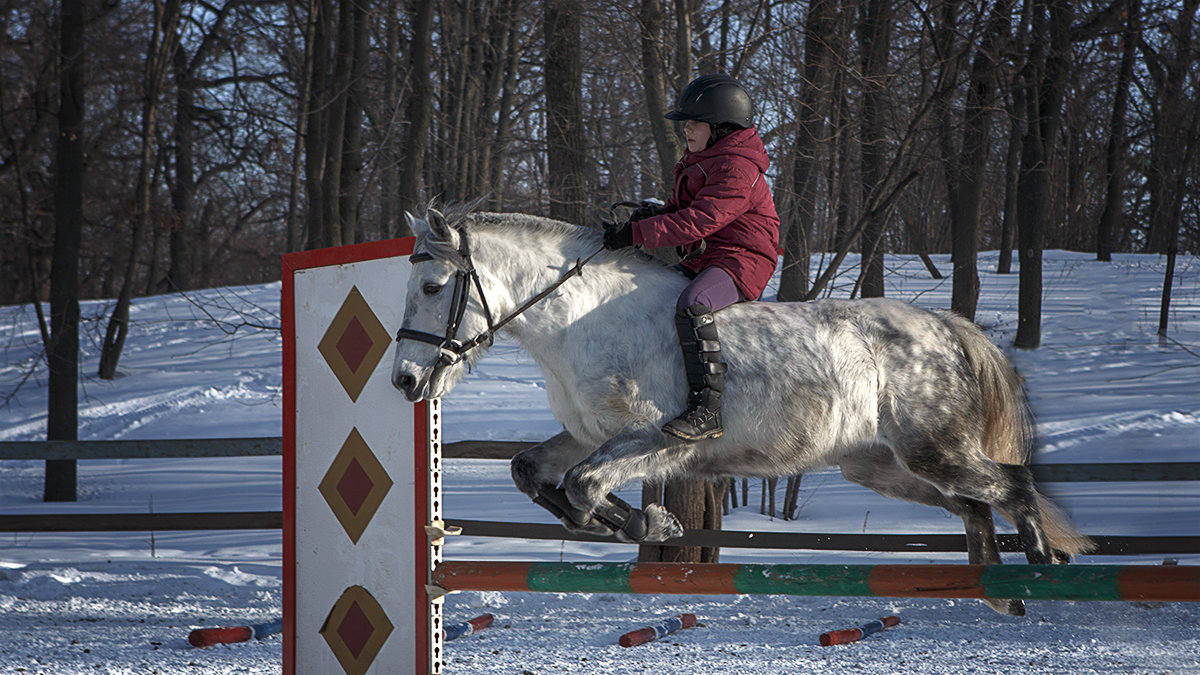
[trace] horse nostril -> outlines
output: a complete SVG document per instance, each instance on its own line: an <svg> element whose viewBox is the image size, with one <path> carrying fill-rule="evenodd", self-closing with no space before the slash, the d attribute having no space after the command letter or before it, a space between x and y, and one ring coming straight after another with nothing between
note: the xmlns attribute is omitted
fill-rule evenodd
<svg viewBox="0 0 1200 675"><path fill-rule="evenodd" d="M409 374L404 374L397 377L394 382L395 387L407 393L412 391L416 383L416 378Z"/></svg>

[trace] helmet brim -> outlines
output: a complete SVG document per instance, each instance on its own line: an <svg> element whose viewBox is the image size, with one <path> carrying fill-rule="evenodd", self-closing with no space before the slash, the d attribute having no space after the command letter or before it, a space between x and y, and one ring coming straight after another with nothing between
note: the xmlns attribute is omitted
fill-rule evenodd
<svg viewBox="0 0 1200 675"><path fill-rule="evenodd" d="M680 111L674 110L667 112L664 116L667 119L675 121L685 121L690 120L695 118L687 115Z"/></svg>

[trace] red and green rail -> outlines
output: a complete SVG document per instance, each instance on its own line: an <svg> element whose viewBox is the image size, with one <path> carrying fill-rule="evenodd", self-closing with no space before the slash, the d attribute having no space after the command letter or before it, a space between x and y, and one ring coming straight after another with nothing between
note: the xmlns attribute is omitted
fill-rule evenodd
<svg viewBox="0 0 1200 675"><path fill-rule="evenodd" d="M789 564L555 563L471 561L449 561L441 563L432 574L434 583L448 590L623 593L644 594L779 594L784 595L1023 599L1090 601L1200 601L1200 566L1034 565L799 565Z"/></svg>

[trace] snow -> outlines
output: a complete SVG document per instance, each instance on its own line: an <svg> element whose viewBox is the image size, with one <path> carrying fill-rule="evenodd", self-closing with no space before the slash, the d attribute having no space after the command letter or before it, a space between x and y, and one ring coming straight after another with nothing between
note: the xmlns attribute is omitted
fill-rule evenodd
<svg viewBox="0 0 1200 675"><path fill-rule="evenodd" d="M678 673L843 672L997 673L1028 669L1049 672L1200 672L1200 606L1194 603L1081 603L1030 601L1026 618L999 616L977 601L767 596L661 596L468 592L447 598L446 622L463 621L488 611L497 617L496 626L446 645L448 673L646 672ZM281 543L279 531L0 534L0 673L275 673L282 662L279 636L198 651L185 641L191 628L259 623L281 614ZM982 253L978 321L1024 373L1039 420L1040 463L1197 461L1200 446L1200 258L1178 259L1167 341L1156 336L1165 259L1155 255L1119 255L1107 265L1087 254L1052 251L1045 253L1042 346L1030 352L1010 349L1016 329L1017 275L994 275L996 253ZM85 302L79 437L84 440L280 436L282 383L280 363L279 283L138 299L118 379L108 382L94 378L107 303ZM277 457L83 461L79 465L79 502L42 504L42 461L0 461L0 510L3 514L271 510L281 509L281 460ZM543 440L560 430L549 411L542 376L518 346L503 340L445 402L445 439ZM865 533L959 533L962 523L945 512L875 496L828 471L803 477L798 521L787 521L758 514L759 482L753 482L750 503L725 518L725 529ZM1045 487L1085 533L1112 535L1200 535L1200 486L1189 482L1056 484ZM47 382L33 308L0 307L0 440L44 439ZM444 474L447 518L554 522L513 488L502 460L447 460ZM628 561L636 554L626 545L460 537L446 548L449 559ZM808 563L963 562L964 554L901 554L723 549L722 562ZM930 307L949 306L950 280L933 281L917 258L889 257L886 294ZM629 650L616 645L619 635L686 611L697 615L702 625ZM901 625L847 646L819 647L816 636L890 614L902 616ZM1089 557L1079 562L1161 564L1163 556ZM1181 565L1200 565L1200 554L1175 556ZM843 276L837 294L844 297L853 276ZM933 256L943 273L951 268L946 256ZM621 494L635 502L636 485Z"/></svg>

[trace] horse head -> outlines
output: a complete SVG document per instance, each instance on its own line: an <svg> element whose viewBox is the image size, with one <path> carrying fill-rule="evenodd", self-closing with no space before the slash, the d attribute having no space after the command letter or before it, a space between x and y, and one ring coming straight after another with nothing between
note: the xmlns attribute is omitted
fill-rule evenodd
<svg viewBox="0 0 1200 675"><path fill-rule="evenodd" d="M454 226L442 213L430 208L422 218L406 212L407 223L416 236L402 325L397 335L397 346L392 373L392 382L411 402L440 397L449 392L465 374L467 367L480 354L476 348L491 342L491 319L480 300L479 284L470 255L466 234Z"/></svg>

